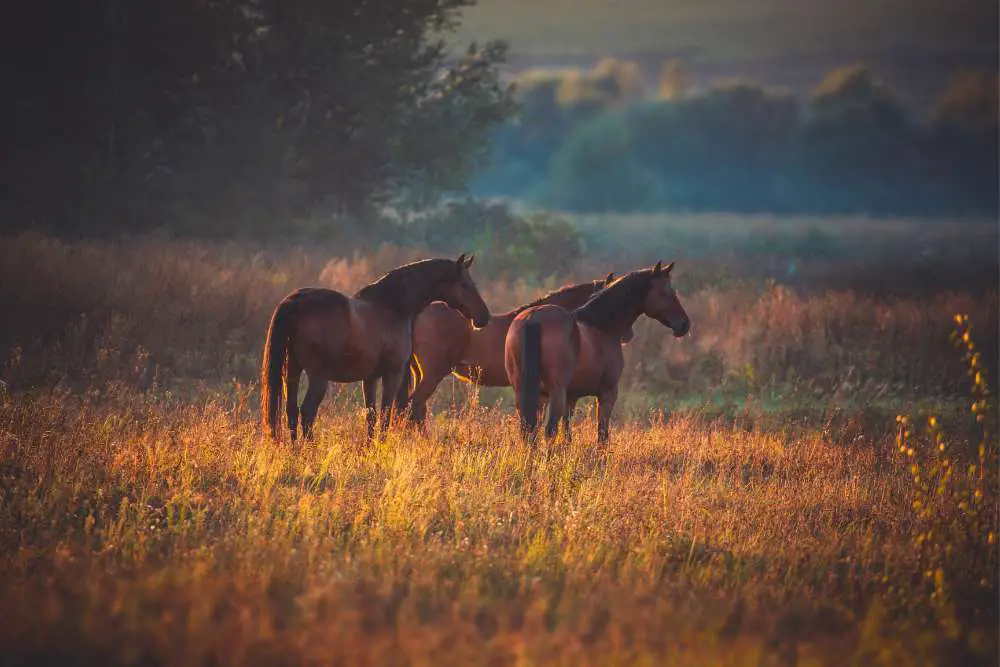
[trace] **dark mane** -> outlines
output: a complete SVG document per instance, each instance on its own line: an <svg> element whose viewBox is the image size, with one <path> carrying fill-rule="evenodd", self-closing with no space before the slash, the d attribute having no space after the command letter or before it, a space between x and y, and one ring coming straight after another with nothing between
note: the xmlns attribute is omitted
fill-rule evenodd
<svg viewBox="0 0 1000 667"><path fill-rule="evenodd" d="M512 312L516 315L529 308L547 304L559 299L575 291L581 290L586 287L590 287L592 291L597 289L597 284L601 281L588 281L588 282L569 285L554 290L526 304L517 307Z"/></svg>
<svg viewBox="0 0 1000 667"><path fill-rule="evenodd" d="M429 290L427 285L441 283L456 267L455 261L448 259L427 259L417 261L395 268L359 290L354 297L379 304L400 313L408 313L422 305L416 302L424 299Z"/></svg>
<svg viewBox="0 0 1000 667"><path fill-rule="evenodd" d="M645 269L626 274L613 282L591 298L582 306L572 312L577 320L600 329L612 324L623 311L638 309L649 290L652 278L652 269Z"/></svg>

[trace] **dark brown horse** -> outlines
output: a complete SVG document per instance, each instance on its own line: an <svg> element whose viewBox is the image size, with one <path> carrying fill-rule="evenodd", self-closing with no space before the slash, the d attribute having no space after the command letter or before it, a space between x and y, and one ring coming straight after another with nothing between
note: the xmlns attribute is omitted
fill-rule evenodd
<svg viewBox="0 0 1000 667"><path fill-rule="evenodd" d="M580 397L596 395L598 402L598 442L608 442L610 417L618 396L618 385L624 366L621 339L640 315L645 314L672 329L676 338L686 335L690 328L690 321L669 281L673 263L664 268L659 261L655 267L630 273L607 286L581 307L572 312L558 306L542 305L528 309L517 315L510 327L505 342L505 368L513 386L524 434L531 439L535 437L541 392L548 395L549 413L544 435L550 440L555 437L562 418L569 438L568 418Z"/></svg>
<svg viewBox="0 0 1000 667"><path fill-rule="evenodd" d="M441 381L450 373L462 380L489 387L510 386L504 366L504 343L509 326L519 312L535 306L550 303L571 310L582 305L614 278L610 272L606 278L563 287L525 305L505 313L491 315L489 325L474 330L463 316L445 303L435 302L422 311L414 323L413 340L413 351L416 362L411 358L412 376L415 383L409 396L410 383L406 382L400 387L399 405L410 401L410 419L420 424L425 420L427 403ZM624 343L631 340L632 333L630 329L625 335Z"/></svg>
<svg viewBox="0 0 1000 667"><path fill-rule="evenodd" d="M299 410L297 399L300 374L304 369L310 382L301 407L303 436L309 437L320 404L330 381L344 383L362 381L369 439L374 436L376 416L375 405L377 382L382 382L382 433L387 429L391 413L391 405L403 380L412 351L412 323L417 314L433 301L442 300L480 328L490 321L490 313L469 273L473 258L463 255L456 260L432 259L412 263L395 269L358 291L353 297L326 288L304 288L291 293L280 302L273 313L265 345L261 382L262 417L275 438L283 394L287 394L287 418L292 440L296 439Z"/></svg>

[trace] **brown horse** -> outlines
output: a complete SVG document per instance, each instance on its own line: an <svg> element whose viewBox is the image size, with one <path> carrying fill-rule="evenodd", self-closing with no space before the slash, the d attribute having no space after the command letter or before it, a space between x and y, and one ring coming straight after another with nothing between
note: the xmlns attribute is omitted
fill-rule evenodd
<svg viewBox="0 0 1000 667"><path fill-rule="evenodd" d="M606 278L563 287L525 305L505 313L492 315L488 326L474 330L463 316L445 303L437 302L431 304L419 314L414 324L413 339L413 352L415 359L411 358L411 376L415 382L410 395L411 384L407 381L400 387L399 406L410 402L410 419L417 423L424 423L428 401L442 380L450 373L462 380L488 387L510 386L504 366L504 343L509 326L516 316L525 309L549 303L569 309L579 307L613 280L614 274L610 272ZM629 329L623 340L629 342L633 333Z"/></svg>
<svg viewBox="0 0 1000 667"><path fill-rule="evenodd" d="M625 364L620 339L641 314L645 314L672 329L675 337L683 337L690 330L690 321L671 285L670 276L673 262L664 268L659 261L654 267L630 273L613 282L572 313L558 306L542 305L528 309L517 315L509 329L505 343L505 368L514 389L524 435L533 441L537 427L540 393L548 393L549 415L544 435L550 440L555 437L561 418L570 437L568 419L580 397L596 395L598 402L598 442L608 442L610 417L618 396L618 385Z"/></svg>
<svg viewBox="0 0 1000 667"><path fill-rule="evenodd" d="M362 381L369 440L374 436L376 416L375 405L377 382L382 382L382 432L386 432L391 414L391 406L405 375L412 348L412 323L417 314L433 301L442 300L480 328L489 323L490 313L469 273L473 258L462 255L457 260L431 259L415 262L395 269L358 291L353 297L326 288L304 288L289 294L277 306L272 316L265 346L261 382L262 417L275 438L284 388L287 395L287 418L292 440L296 439L299 410L297 399L300 374L304 369L310 382L301 407L303 436L309 437L320 404L330 381L344 383Z"/></svg>

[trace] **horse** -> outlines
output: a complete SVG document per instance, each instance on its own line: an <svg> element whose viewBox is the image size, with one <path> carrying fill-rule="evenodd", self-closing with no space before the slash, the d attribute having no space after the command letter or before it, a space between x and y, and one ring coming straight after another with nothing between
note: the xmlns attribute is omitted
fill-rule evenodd
<svg viewBox="0 0 1000 667"><path fill-rule="evenodd" d="M671 284L672 262L665 267L659 261L654 267L629 273L613 282L572 312L551 304L537 306L524 310L515 317L505 338L504 359L505 369L513 387L523 436L530 441L535 441L541 392L548 394L549 414L544 436L550 441L557 435L560 418L564 423L567 439L571 437L568 420L581 396L596 396L598 403L597 439L600 444L608 444L610 418L618 396L618 386L624 367L621 339L643 313L673 330L674 337L681 338L689 332L691 323Z"/></svg>
<svg viewBox="0 0 1000 667"><path fill-rule="evenodd" d="M287 394L287 419L292 441L296 441L299 412L297 401L300 376L304 370L308 378L308 389L301 405L302 433L305 438L311 437L314 422L329 382L348 383L362 381L367 421L367 440L374 438L376 417L375 404L378 381L382 386L382 433L386 433L391 415L391 406L403 381L412 351L412 327L415 316L432 302L441 300L481 329L490 322L490 313L468 271L475 257L463 254L457 259L430 259L414 262L394 269L349 297L335 290L313 287L299 289L284 297L273 312L265 344L261 375L261 410L263 420L275 439L283 394Z"/></svg>
<svg viewBox="0 0 1000 667"><path fill-rule="evenodd" d="M548 303L556 304L571 310L581 305L615 278L613 272L602 279L566 286L508 312L491 315L489 325L475 330L456 310L441 302L432 303L417 316L413 332L413 354L410 364L412 382L404 382L401 386L397 405L409 405L409 419L420 426L425 420L428 401L442 380L450 373L460 380L488 387L510 386L504 366L504 343L509 326L516 316L525 309ZM631 328L622 339L626 343L631 340L632 333Z"/></svg>

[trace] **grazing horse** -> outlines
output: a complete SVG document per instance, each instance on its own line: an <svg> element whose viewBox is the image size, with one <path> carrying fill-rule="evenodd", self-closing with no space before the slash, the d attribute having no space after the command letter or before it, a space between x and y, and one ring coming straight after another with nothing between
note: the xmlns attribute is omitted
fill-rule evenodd
<svg viewBox="0 0 1000 667"><path fill-rule="evenodd" d="M300 374L304 369L310 382L301 407L303 436L308 438L329 382L348 383L362 381L369 439L373 438L376 418L375 407L377 383L382 382L382 433L387 430L393 401L403 380L412 351L412 323L417 314L433 301L442 300L480 328L490 321L490 313L469 273L473 258L463 254L457 260L431 259L415 262L392 270L351 297L327 288L303 288L291 293L280 302L273 313L265 345L261 382L262 417L275 438L283 394L287 394L287 418L292 440L296 439L299 410L297 399Z"/></svg>
<svg viewBox="0 0 1000 667"><path fill-rule="evenodd" d="M608 443L610 417L618 396L618 385L625 364L620 340L640 315L645 314L672 329L675 337L683 337L690 330L690 321L669 281L673 263L663 267L660 261L653 268L632 272L613 282L572 313L558 306L543 305L530 308L517 315L510 327L505 342L505 368L513 386L524 435L534 441L537 425L541 392L548 394L549 415L545 430L546 438L550 440L556 436L560 420L564 420L566 435L570 436L568 419L578 399L585 396L596 396L598 401L598 442Z"/></svg>
<svg viewBox="0 0 1000 667"><path fill-rule="evenodd" d="M403 406L410 401L410 419L421 425L425 419L427 403L441 381L450 373L462 380L483 386L502 387L510 385L504 365L504 343L509 325L522 310L550 302L571 310L581 305L614 279L614 273L609 273L606 278L563 287L525 305L505 313L491 315L489 325L479 329L473 329L458 311L441 302L432 303L418 315L414 324L413 337L413 356L410 362L411 374L414 384L410 395L411 382L401 384L397 405ZM630 329L622 340L627 343L631 340L632 333Z"/></svg>

